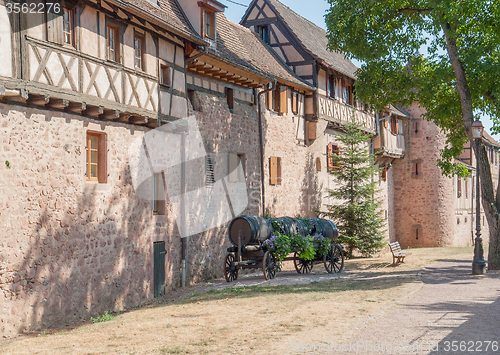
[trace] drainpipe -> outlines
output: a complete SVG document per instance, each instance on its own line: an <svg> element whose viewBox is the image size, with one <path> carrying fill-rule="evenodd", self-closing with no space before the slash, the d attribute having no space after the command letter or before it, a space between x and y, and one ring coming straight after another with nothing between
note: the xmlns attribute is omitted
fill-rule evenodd
<svg viewBox="0 0 500 355"><path fill-rule="evenodd" d="M259 135L260 144L261 176L261 199L262 217L265 212L265 182L264 175L265 177L264 170L264 149L262 120L261 101L260 99L262 95L271 91L275 89L277 84L276 80L273 81L275 82L271 82L271 87L262 91L257 94L258 113Z"/></svg>
<svg viewBox="0 0 500 355"><path fill-rule="evenodd" d="M181 278L181 286L184 287L186 286L187 272L188 246L188 239L186 235L185 193L185 170L186 166L185 161L185 143L187 132L182 132L181 135L181 191L180 212L182 220L180 224L181 232L180 230L181 238L181 250L182 258L181 265L182 269Z"/></svg>

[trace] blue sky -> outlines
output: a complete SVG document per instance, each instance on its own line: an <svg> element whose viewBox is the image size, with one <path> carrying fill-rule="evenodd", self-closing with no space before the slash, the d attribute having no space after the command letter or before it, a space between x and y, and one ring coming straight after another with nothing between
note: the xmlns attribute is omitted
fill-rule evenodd
<svg viewBox="0 0 500 355"><path fill-rule="evenodd" d="M326 0L279 0L284 4L299 14L322 28L326 29L324 18L324 14L328 10L329 6ZM233 3L227 0L218 0L228 7L225 11L225 16L230 20L234 22L239 23L248 5L250 4L251 0L235 0L233 1L246 6L241 6ZM489 117L485 116L486 117L481 117L481 121L490 134L490 129L492 125L492 122ZM498 141L500 141L500 135L491 135ZM358 66L360 64L355 62Z"/></svg>

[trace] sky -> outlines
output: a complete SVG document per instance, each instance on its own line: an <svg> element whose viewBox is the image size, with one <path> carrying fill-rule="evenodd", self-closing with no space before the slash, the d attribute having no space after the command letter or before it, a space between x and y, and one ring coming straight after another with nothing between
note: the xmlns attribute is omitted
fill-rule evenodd
<svg viewBox="0 0 500 355"><path fill-rule="evenodd" d="M326 29L324 18L324 15L330 6L326 0L279 0L284 4L300 15L324 29ZM225 15L228 19L234 22L239 23L246 10L246 9L251 2L251 0L218 0L226 6ZM489 117L484 116L480 118L485 128L496 140L500 142L500 134L496 135L492 135L490 130L492 126L492 122ZM359 62L354 61L355 64L359 66Z"/></svg>

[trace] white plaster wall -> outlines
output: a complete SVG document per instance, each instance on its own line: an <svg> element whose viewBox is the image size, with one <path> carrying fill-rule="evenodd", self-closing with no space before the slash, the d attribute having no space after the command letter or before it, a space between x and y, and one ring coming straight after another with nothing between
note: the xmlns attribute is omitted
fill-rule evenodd
<svg viewBox="0 0 500 355"><path fill-rule="evenodd" d="M8 77L12 77L12 54L11 31L11 27L6 8L2 5L0 5L0 53L2 53L2 65L0 65L0 76Z"/></svg>

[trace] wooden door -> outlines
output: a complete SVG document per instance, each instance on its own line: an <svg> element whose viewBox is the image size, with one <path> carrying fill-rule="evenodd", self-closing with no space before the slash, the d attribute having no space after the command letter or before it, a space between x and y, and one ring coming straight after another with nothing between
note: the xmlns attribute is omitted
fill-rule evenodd
<svg viewBox="0 0 500 355"><path fill-rule="evenodd" d="M166 252L165 247L165 241L159 242L154 242L154 296L158 297L165 294L165 256Z"/></svg>

